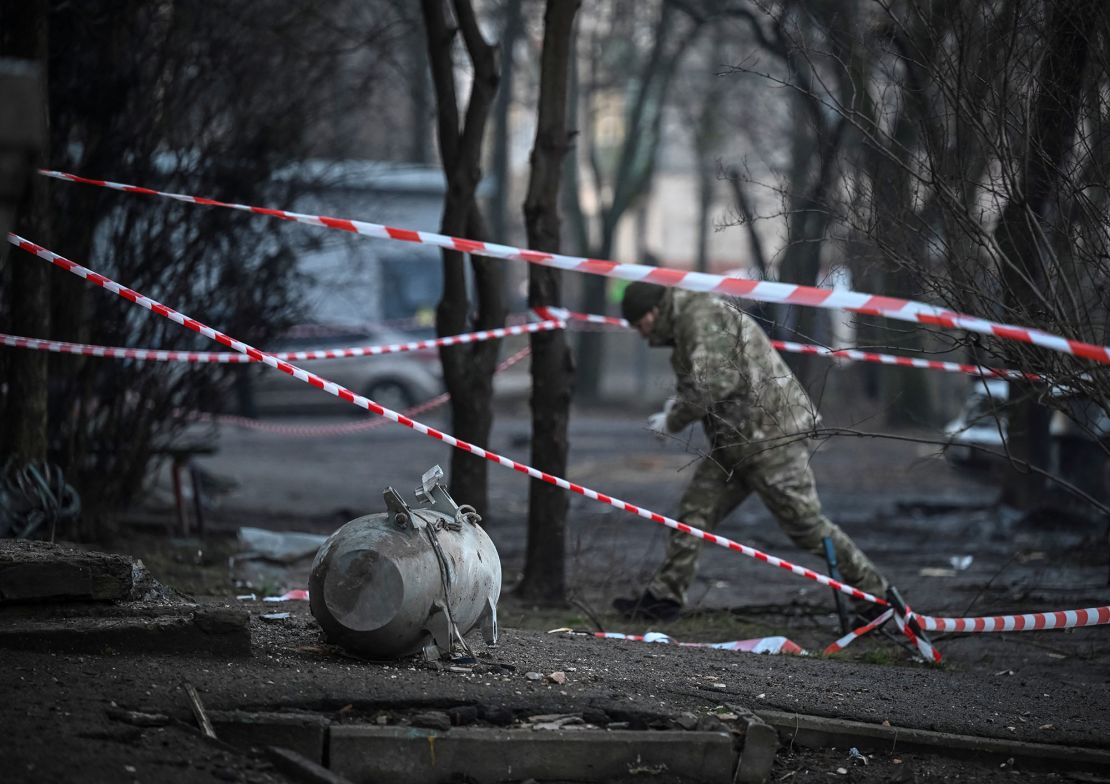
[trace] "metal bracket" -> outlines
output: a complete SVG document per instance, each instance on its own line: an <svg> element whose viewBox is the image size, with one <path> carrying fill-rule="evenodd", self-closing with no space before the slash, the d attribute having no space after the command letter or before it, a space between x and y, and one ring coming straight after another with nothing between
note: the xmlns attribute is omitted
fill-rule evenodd
<svg viewBox="0 0 1110 784"><path fill-rule="evenodd" d="M392 520L397 526L402 528L413 523L413 518L412 511L397 492L392 487L388 487L383 493L384 500L388 511L392 516Z"/></svg>
<svg viewBox="0 0 1110 784"><path fill-rule="evenodd" d="M460 509L448 492L442 481L445 474L439 465L435 465L424 473L421 480L421 486L415 489L414 494L418 501L426 503L429 508L433 508L452 517L457 517Z"/></svg>
<svg viewBox="0 0 1110 784"><path fill-rule="evenodd" d="M403 527L410 525L417 529L421 529L430 522L436 522L433 515L419 514L423 511L432 511L451 517L454 522L445 523L446 527L456 530L465 522L476 522L480 519L470 506L460 507L452 498L443 483L444 472L438 464L423 473L420 486L415 489L414 494L418 503L410 506L393 487L387 488L383 494L387 509L396 525Z"/></svg>

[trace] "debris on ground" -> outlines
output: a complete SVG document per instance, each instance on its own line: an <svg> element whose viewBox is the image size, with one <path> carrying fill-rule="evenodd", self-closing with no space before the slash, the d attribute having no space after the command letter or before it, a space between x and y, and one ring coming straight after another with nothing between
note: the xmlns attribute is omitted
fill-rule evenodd
<svg viewBox="0 0 1110 784"><path fill-rule="evenodd" d="M209 604L203 606L184 598L154 579L139 559L81 549L72 545L0 539L0 647L56 653L63 652L205 653L210 655L243 656L250 654L249 614L243 610Z"/></svg>
<svg viewBox="0 0 1110 784"><path fill-rule="evenodd" d="M239 527L238 532L240 551L229 559L229 570L232 584L241 588L259 591L270 586L307 585L313 559L327 537L321 534L292 531L274 531L253 527Z"/></svg>
<svg viewBox="0 0 1110 784"><path fill-rule="evenodd" d="M706 648L774 655L778 654L809 655L803 648L784 636L775 636L715 643L681 642L664 633L650 631L640 635L628 634L616 632L575 632L564 629L555 629L547 633L570 631L575 634L584 634L603 639L628 640L652 643L674 644L681 647Z"/></svg>

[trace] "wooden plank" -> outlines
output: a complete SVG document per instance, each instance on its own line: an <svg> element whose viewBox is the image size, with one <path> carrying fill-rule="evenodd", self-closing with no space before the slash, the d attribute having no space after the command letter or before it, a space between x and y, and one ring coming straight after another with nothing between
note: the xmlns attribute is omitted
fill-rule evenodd
<svg viewBox="0 0 1110 784"><path fill-rule="evenodd" d="M189 701L190 706L199 726L206 737L213 739L217 738L216 734L211 721L207 714L206 710L196 689L192 684L185 682L183 686Z"/></svg>

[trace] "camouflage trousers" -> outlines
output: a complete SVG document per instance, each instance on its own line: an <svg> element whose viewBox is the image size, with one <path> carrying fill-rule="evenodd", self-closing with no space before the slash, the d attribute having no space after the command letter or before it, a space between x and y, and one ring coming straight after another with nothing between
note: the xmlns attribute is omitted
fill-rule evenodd
<svg viewBox="0 0 1110 784"><path fill-rule="evenodd" d="M846 534L822 514L805 442L797 441L768 451L744 461L729 473L727 463L719 458L702 459L682 497L678 517L679 521L712 532L724 518L753 492L757 493L784 531L796 545L811 553L824 556L823 539L829 536L833 542L839 568L845 581L861 589L882 596L888 584L870 560ZM703 541L687 534L672 530L664 562L647 588L657 599L673 599L684 605L688 588L694 578Z"/></svg>

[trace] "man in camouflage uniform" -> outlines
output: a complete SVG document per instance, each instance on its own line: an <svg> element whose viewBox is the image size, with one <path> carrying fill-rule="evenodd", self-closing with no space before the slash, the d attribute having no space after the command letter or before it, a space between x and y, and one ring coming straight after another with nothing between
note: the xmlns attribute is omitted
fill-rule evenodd
<svg viewBox="0 0 1110 784"><path fill-rule="evenodd" d="M671 363L677 379L675 397L662 412L649 418L649 426L659 434L677 433L696 420L702 421L710 446L709 454L701 460L680 502L678 520L710 532L752 492L757 493L795 544L813 554L824 555L822 539L831 537L844 580L860 589L882 596L888 584L868 558L844 532L822 515L805 439L820 419L805 391L753 318L718 297L639 282L628 285L622 304L625 317L653 346L673 346ZM673 530L664 562L642 597L615 600L614 607L629 617L671 621L679 615L695 573L702 540Z"/></svg>

